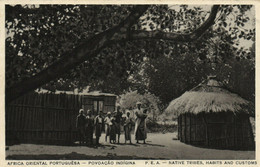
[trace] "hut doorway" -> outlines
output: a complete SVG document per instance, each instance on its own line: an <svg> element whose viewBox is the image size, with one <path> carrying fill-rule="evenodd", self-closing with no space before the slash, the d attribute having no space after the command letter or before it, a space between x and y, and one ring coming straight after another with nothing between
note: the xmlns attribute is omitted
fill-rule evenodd
<svg viewBox="0 0 260 167"><path fill-rule="evenodd" d="M90 101L90 103L86 103L82 105L82 107L84 110L85 114L87 114L87 111L90 110L92 111L92 114L96 115L100 112L98 111L103 111L104 107L104 101L103 99L91 98L85 101Z"/></svg>
<svg viewBox="0 0 260 167"><path fill-rule="evenodd" d="M103 100L99 99L95 99L93 103L93 110L95 114L95 115L101 111L103 111L103 102L104 104Z"/></svg>
<svg viewBox="0 0 260 167"><path fill-rule="evenodd" d="M90 110L91 110L93 115L97 115L99 111L102 111L105 115L107 112L111 112L115 111L116 96L112 94L100 93L98 94L92 94L84 95L82 103L82 107L84 110L85 114L87 114L87 111Z"/></svg>

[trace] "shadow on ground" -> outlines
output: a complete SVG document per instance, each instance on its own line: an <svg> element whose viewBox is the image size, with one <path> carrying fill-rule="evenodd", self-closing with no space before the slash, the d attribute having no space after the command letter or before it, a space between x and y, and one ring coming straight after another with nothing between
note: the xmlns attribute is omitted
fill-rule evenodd
<svg viewBox="0 0 260 167"><path fill-rule="evenodd" d="M50 154L32 155L10 155L6 157L6 160L133 160L156 159L154 158L141 157L131 156L118 156L117 154L113 154L109 153L105 156L94 156L82 154L79 154L75 152L72 152L68 154Z"/></svg>
<svg viewBox="0 0 260 167"><path fill-rule="evenodd" d="M142 145L153 146L162 147L166 147L163 145L157 144L153 144L147 143Z"/></svg>
<svg viewBox="0 0 260 167"><path fill-rule="evenodd" d="M214 146L209 146L205 144L204 145L202 144L193 144L182 142L183 143L194 147L208 149L223 150L238 151L256 151L255 144L253 146L249 147L238 148L233 146L232 146L225 148ZM172 140L177 140L176 138L172 138Z"/></svg>

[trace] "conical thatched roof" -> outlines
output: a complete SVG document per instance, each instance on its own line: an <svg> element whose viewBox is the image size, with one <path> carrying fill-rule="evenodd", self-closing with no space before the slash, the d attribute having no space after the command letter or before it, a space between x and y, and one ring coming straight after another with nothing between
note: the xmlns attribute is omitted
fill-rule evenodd
<svg viewBox="0 0 260 167"><path fill-rule="evenodd" d="M177 116L183 113L192 113L197 114L203 112L225 112L230 111L235 113L242 112L249 114L253 113L250 109L252 104L248 101L242 98L236 94L232 93L226 89L224 89L221 83L214 79L210 78L189 91L186 92L178 98L174 99L169 105L166 110L166 113L173 113Z"/></svg>

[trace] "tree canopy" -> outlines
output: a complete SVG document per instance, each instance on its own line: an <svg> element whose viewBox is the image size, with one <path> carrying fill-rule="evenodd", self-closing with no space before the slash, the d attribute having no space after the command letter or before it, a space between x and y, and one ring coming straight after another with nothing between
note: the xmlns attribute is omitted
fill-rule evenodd
<svg viewBox="0 0 260 167"><path fill-rule="evenodd" d="M136 91L125 92L127 93L120 95L120 96L118 100L118 104L122 107L123 110L132 110L136 108L136 103L141 101L142 105L141 107L147 109L148 111L148 119L155 121L158 119L158 115L161 114L161 110L159 107L160 101L157 97L150 93L145 93L142 95L140 94ZM133 112L132 114L134 115Z"/></svg>
<svg viewBox="0 0 260 167"><path fill-rule="evenodd" d="M75 88L82 89L89 85L91 89L100 89L105 92L109 92L119 94L132 88L141 91L154 91L158 85L160 89L170 89L164 82L175 80L181 91L191 86L194 81L199 82L205 75L203 69L212 69L217 62L219 67L223 65L229 66L227 62L233 59L247 61L254 71L254 56L254 48L246 49L241 46L242 40L254 41L255 33L254 27L248 25L253 18L245 14L252 10L252 5L215 5L211 6L169 5L6 5L6 84L6 102L9 102L28 92L39 88L71 90ZM163 101L167 102L171 98L166 95ZM155 90L153 94L163 98ZM167 75L156 74L156 70ZM229 70L227 75L235 76ZM238 77L234 83L242 79ZM160 80L164 83L155 84ZM169 67L159 67L163 64ZM152 77L144 77L149 75ZM167 78L175 78L170 80Z"/></svg>

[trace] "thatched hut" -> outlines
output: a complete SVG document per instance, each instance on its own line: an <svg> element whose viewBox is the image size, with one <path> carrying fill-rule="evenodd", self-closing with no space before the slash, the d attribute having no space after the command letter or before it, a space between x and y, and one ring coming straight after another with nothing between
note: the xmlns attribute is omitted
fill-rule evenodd
<svg viewBox="0 0 260 167"><path fill-rule="evenodd" d="M252 127L249 119L250 115L254 113L253 111L252 104L248 101L233 93L224 88L222 84L214 79L210 78L189 91L185 92L182 96L173 100L166 109L166 112L174 113L178 119L178 139L182 142L195 145L212 148L233 149L240 149L247 150L254 149L254 137L252 131Z"/></svg>

